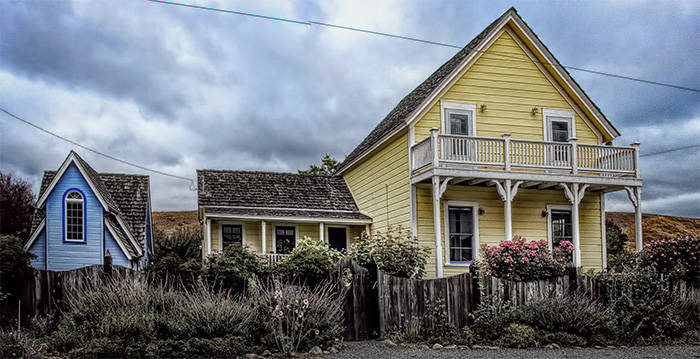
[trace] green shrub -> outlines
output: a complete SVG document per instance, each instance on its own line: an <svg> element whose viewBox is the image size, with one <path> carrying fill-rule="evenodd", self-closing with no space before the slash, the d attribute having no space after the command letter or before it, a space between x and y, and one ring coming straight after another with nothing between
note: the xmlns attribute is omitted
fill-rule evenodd
<svg viewBox="0 0 700 359"><path fill-rule="evenodd" d="M302 352L307 351L314 346L325 347L330 347L343 331L343 296L340 288L329 282L322 283L313 288L276 281L270 281L264 285L252 280L250 292L255 312L255 316L251 323L258 324L260 328L248 328L254 332L262 333L261 339L262 345L273 346L283 353Z"/></svg>
<svg viewBox="0 0 700 359"><path fill-rule="evenodd" d="M261 262L259 257L246 246L242 246L233 244L226 247L221 254L217 253L211 255L207 260L204 267L203 276L204 280L218 288L230 290L237 293L242 292L246 287L247 281L261 272Z"/></svg>
<svg viewBox="0 0 700 359"><path fill-rule="evenodd" d="M663 274L671 275L679 279L684 279L690 281L700 281L700 237L688 237L673 239L665 239L654 241L644 246L643 250L639 254L639 264L643 267L651 267Z"/></svg>
<svg viewBox="0 0 700 359"><path fill-rule="evenodd" d="M335 270L336 263L343 256L340 252L334 249L330 248L328 243L312 239L308 237L303 237L297 244L288 257L278 264L277 269L279 275L288 279L314 285L327 278L330 273Z"/></svg>
<svg viewBox="0 0 700 359"><path fill-rule="evenodd" d="M35 255L24 250L23 245L19 238L12 236L0 235L0 328L4 328L12 325L13 320L17 319L17 303L20 298L19 295L20 286L24 277L32 273L31 260L37 257Z"/></svg>
<svg viewBox="0 0 700 359"><path fill-rule="evenodd" d="M573 245L567 241L561 241L554 251L550 253L548 242L543 240L527 242L524 238L517 236L511 241L505 241L496 246L491 247L482 243L480 254L481 258L477 265L481 273L515 281L529 281L564 275L573 250Z"/></svg>
<svg viewBox="0 0 700 359"><path fill-rule="evenodd" d="M430 252L430 248L418 245L417 240L408 232L399 227L396 232L390 227L385 234L378 232L373 236L363 233L356 243L351 246L348 254L361 265L367 267L374 261L379 269L387 274L400 277L421 279L425 274L425 266Z"/></svg>
<svg viewBox="0 0 700 359"><path fill-rule="evenodd" d="M515 314L515 308L510 303L490 294L489 296L484 296L478 304L476 310L469 315L474 319L470 329L482 340L488 342L495 341L503 332L507 326L514 322Z"/></svg>
<svg viewBox="0 0 700 359"><path fill-rule="evenodd" d="M499 345L507 347L518 348L522 348L537 347L539 344L537 340L538 335L536 330L530 326L517 323L512 323L507 326L497 341Z"/></svg>
<svg viewBox="0 0 700 359"><path fill-rule="evenodd" d="M443 298L438 298L435 303L432 303L427 307L426 316L431 319L433 326L425 326L425 336L429 343L437 343L441 344L453 341L457 334L457 330L455 326L450 323L446 305Z"/></svg>
<svg viewBox="0 0 700 359"><path fill-rule="evenodd" d="M606 244L608 260L608 267L614 271L621 271L623 267L629 266L634 264L634 254L628 249L627 244L629 240L628 236L624 234L617 224L610 220L606 220Z"/></svg>
<svg viewBox="0 0 700 359"><path fill-rule="evenodd" d="M180 229L172 235L166 236L161 232L155 232L154 237L156 245L145 270L152 278L163 281L173 282L184 285L187 289L194 286L202 268L201 252L202 232L196 229Z"/></svg>
<svg viewBox="0 0 700 359"><path fill-rule="evenodd" d="M541 343L556 343L562 346L569 347L581 346L585 346L589 343L585 338L578 335L565 332L542 332Z"/></svg>

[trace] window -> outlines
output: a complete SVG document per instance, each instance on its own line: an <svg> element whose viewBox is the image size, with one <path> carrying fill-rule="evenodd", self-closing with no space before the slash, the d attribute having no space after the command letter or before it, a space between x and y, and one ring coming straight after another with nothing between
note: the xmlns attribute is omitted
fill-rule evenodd
<svg viewBox="0 0 700 359"><path fill-rule="evenodd" d="M475 136L475 111L476 105L458 102L446 101L441 101L442 118L443 128L443 133L456 135Z"/></svg>
<svg viewBox="0 0 700 359"><path fill-rule="evenodd" d="M549 211L549 222L550 244L551 249L558 247L561 241L567 241L572 242L573 238L572 217L572 212L570 206L548 206Z"/></svg>
<svg viewBox="0 0 700 359"><path fill-rule="evenodd" d="M446 243L446 262L449 264L470 264L477 256L477 219L476 215L478 207L476 203L466 202L450 201L446 203L445 215Z"/></svg>
<svg viewBox="0 0 700 359"><path fill-rule="evenodd" d="M294 226L276 226L275 230L276 252L279 254L289 254L295 246L296 236L295 234L296 230Z"/></svg>
<svg viewBox="0 0 700 359"><path fill-rule="evenodd" d="M221 224L221 234L223 249L230 245L234 244L243 245L243 229L242 225L235 225Z"/></svg>
<svg viewBox="0 0 700 359"><path fill-rule="evenodd" d="M545 139L546 141L567 143L570 138L575 137L574 120L574 112L567 110L543 109L543 113L545 126ZM547 154L548 158L547 164L555 166L569 166L569 146L552 146Z"/></svg>
<svg viewBox="0 0 700 359"><path fill-rule="evenodd" d="M72 190L67 192L64 198L64 216L65 241L81 242L85 242L84 229L84 199L82 194L76 190Z"/></svg>

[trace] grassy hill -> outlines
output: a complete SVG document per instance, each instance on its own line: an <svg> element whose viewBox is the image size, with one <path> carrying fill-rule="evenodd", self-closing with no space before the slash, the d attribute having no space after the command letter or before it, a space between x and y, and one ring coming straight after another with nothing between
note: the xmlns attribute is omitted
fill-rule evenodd
<svg viewBox="0 0 700 359"><path fill-rule="evenodd" d="M154 232L163 231L165 235L169 235L175 232L179 229L201 228L198 219L198 215L197 211L171 211L167 212L152 212L153 222L153 228Z"/></svg>

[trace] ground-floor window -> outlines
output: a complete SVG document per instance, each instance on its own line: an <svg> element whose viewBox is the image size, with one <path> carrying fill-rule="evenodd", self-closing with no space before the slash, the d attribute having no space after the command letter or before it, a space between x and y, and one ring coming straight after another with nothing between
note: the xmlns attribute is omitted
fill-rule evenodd
<svg viewBox="0 0 700 359"><path fill-rule="evenodd" d="M222 224L222 239L223 249L230 245L234 244L243 245L243 230L242 225L236 225Z"/></svg>
<svg viewBox="0 0 700 359"><path fill-rule="evenodd" d="M469 263L475 258L476 217L475 219L476 206L464 206L448 205L447 210L447 226L448 230L447 237L448 263Z"/></svg>
<svg viewBox="0 0 700 359"><path fill-rule="evenodd" d="M562 241L574 242L573 241L572 212L570 208L550 208L549 218L550 244L551 248L554 249L558 247Z"/></svg>
<svg viewBox="0 0 700 359"><path fill-rule="evenodd" d="M276 253L281 254L288 254L292 251L295 246L295 241L296 237L295 232L296 228L293 226L276 226L275 229Z"/></svg>

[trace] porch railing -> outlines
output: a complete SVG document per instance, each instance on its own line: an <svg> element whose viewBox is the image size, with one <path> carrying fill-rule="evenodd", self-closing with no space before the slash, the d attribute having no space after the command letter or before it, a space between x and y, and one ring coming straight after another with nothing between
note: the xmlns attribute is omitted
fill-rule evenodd
<svg viewBox="0 0 700 359"><path fill-rule="evenodd" d="M502 168L507 171L514 169L566 170L573 174L585 173L608 176L638 177L639 144L635 143L630 147L624 147L578 144L574 137L567 142L554 142L510 139L510 134L505 134L500 138L493 138L439 134L433 129L430 136L411 147L412 171L416 174L430 167L437 167L444 164L455 165L465 165ZM440 156L435 155L436 150Z"/></svg>
<svg viewBox="0 0 700 359"><path fill-rule="evenodd" d="M258 253L258 255L263 263L263 265L272 265L277 263L281 261L286 257L288 256L288 254L262 253Z"/></svg>

